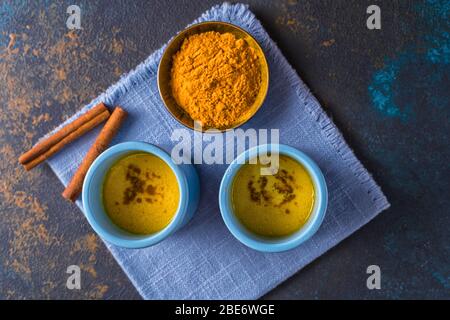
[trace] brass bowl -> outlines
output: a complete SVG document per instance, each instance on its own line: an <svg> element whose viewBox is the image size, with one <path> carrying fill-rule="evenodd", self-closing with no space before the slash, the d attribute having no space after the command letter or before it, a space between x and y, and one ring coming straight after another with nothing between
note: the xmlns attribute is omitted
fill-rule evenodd
<svg viewBox="0 0 450 320"><path fill-rule="evenodd" d="M246 31L232 24L218 21L209 21L207 22L199 23L191 26L178 34L170 41L165 50L160 61L158 69L158 87L160 95L165 106L169 112L178 122L191 129L198 130L194 125L194 121L177 103L173 97L170 83L172 63L174 54L179 51L184 40L189 36L209 31L215 31L221 33L232 33L236 38L245 40L250 47L254 48L260 60L261 72L261 85L260 90L253 104L245 116L241 118L239 122L235 123L231 126L222 128L213 128L223 131L235 128L247 122L259 109L263 103L267 94L269 83L269 71L268 64L262 49L255 39ZM202 131L209 129L208 127L202 127Z"/></svg>

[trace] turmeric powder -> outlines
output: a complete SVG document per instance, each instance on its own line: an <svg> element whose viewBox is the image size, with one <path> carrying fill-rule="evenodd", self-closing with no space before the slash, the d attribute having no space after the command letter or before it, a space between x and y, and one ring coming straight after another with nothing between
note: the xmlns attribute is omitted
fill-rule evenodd
<svg viewBox="0 0 450 320"><path fill-rule="evenodd" d="M190 36L185 39L180 49L173 57L173 62L171 72L171 87L173 96L178 105L194 120L199 122L205 127L221 129L228 128L245 120L249 116L261 86L261 70L259 58L255 49L249 46L244 39L238 39L231 33L222 33L210 31Z"/></svg>

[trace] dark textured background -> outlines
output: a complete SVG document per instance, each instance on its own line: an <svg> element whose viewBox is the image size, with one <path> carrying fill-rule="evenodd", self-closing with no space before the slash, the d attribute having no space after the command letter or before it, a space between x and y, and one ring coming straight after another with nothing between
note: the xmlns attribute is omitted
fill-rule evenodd
<svg viewBox="0 0 450 320"><path fill-rule="evenodd" d="M249 1L250 7L334 120L357 155L372 173L392 204L390 209L271 292L264 298L450 298L449 137L449 0L399 1L286 0L282 1ZM217 1L95 1L81 0L59 1L1 1L0 6L0 251L0 298L56 298L137 299L139 295L77 208L60 197L63 187L47 165L42 165L27 174L17 163L18 156L41 136L65 119L117 80L122 73L131 69L178 31ZM66 27L66 7L77 3L82 9L82 29L71 33ZM382 30L371 31L366 28L366 6L376 3L382 9ZM65 288L67 265L78 264L82 270L82 289L71 291ZM372 264L380 265L382 272L382 289L371 291L366 288L366 267Z"/></svg>

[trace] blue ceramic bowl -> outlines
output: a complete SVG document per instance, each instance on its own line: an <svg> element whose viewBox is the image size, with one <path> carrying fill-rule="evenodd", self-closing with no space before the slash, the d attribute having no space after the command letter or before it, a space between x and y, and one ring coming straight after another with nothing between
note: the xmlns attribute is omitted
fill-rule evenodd
<svg viewBox="0 0 450 320"><path fill-rule="evenodd" d="M177 165L165 151L153 145L142 142L124 142L111 147L102 153L94 162L89 169L85 178L83 186L82 197L84 212L90 224L97 234L105 240L115 245L128 248L140 248L150 246L156 244L171 235L187 223L193 216L198 206L200 192L198 175L193 165L189 164ZM174 173L178 182L180 190L180 199L178 208L174 217L167 227L156 233L148 235L138 235L130 233L116 226L109 218L104 209L102 199L102 187L105 176L111 166L120 158L135 152L146 152L157 156L167 163Z"/></svg>
<svg viewBox="0 0 450 320"><path fill-rule="evenodd" d="M279 252L293 249L313 236L320 226L324 218L327 206L328 199L326 183L323 175L320 169L313 160L302 152L296 149L286 145L271 145L262 145L249 149L238 156L230 165L227 169L222 179L219 195L219 204L223 220L230 231L239 241L253 249L264 252ZM256 234L248 230L239 220L234 214L231 201L231 189L234 178L236 174L244 163L262 153L265 154L268 150L276 151L278 146L279 154L288 156L302 164L309 174L312 180L315 192L315 199L313 208L309 219L305 225L298 231L288 236L275 238L271 237L264 237Z"/></svg>

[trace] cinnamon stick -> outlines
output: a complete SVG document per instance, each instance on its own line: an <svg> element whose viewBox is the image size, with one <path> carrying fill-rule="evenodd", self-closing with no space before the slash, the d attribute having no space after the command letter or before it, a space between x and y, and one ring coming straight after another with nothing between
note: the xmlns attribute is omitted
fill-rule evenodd
<svg viewBox="0 0 450 320"><path fill-rule="evenodd" d="M124 110L119 107L116 107L108 120L105 124L95 141L87 153L81 164L72 178L70 182L62 194L63 197L74 202L81 192L84 179L89 168L93 162L108 146L111 141L118 131L127 114Z"/></svg>
<svg viewBox="0 0 450 320"><path fill-rule="evenodd" d="M41 163L49 158L60 150L68 144L100 124L109 118L110 115L108 111L106 110L95 117L89 121L83 124L77 129L52 146L43 153L38 156L32 160L24 164L25 169L28 171L32 169Z"/></svg>
<svg viewBox="0 0 450 320"><path fill-rule="evenodd" d="M63 139L100 114L108 110L104 104L100 103L90 110L85 113L75 120L62 128L52 135L41 142L37 144L31 149L23 154L19 158L19 163L24 164L31 161L39 156ZM66 144L72 141L78 137L73 136L73 140L67 141L66 140Z"/></svg>

